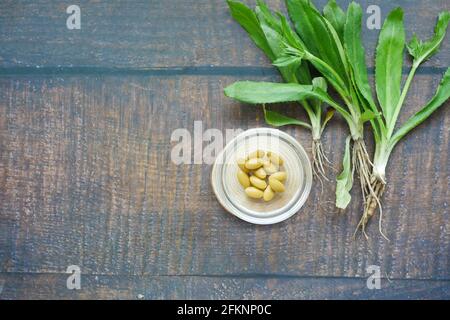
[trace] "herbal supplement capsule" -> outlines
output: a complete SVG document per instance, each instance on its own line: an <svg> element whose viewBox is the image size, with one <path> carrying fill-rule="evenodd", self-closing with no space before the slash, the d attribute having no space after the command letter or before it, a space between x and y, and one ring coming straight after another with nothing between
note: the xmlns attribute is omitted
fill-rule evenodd
<svg viewBox="0 0 450 320"><path fill-rule="evenodd" d="M260 158L264 157L265 153L264 151L260 150L256 150L252 152L248 155L248 159L256 158Z"/></svg>
<svg viewBox="0 0 450 320"><path fill-rule="evenodd" d="M276 179L281 182L285 180L286 180L287 176L287 173L283 171L279 171L281 172L277 172L271 175L272 178Z"/></svg>
<svg viewBox="0 0 450 320"><path fill-rule="evenodd" d="M239 167L243 172L248 173L249 171L245 166L245 162L247 161L243 158L239 158L238 160L237 158L237 163Z"/></svg>
<svg viewBox="0 0 450 320"><path fill-rule="evenodd" d="M279 166L283 165L283 160L280 156L275 153L271 152L268 152L268 157L270 158L271 162Z"/></svg>
<svg viewBox="0 0 450 320"><path fill-rule="evenodd" d="M251 176L249 180L250 180L251 185L252 185L257 188L263 190L267 187L267 183L263 180L258 178L255 176Z"/></svg>
<svg viewBox="0 0 450 320"><path fill-rule="evenodd" d="M267 175L265 171L261 166L260 168L259 168L255 171L253 173L255 176L261 179L265 179Z"/></svg>
<svg viewBox="0 0 450 320"><path fill-rule="evenodd" d="M237 174L237 177L239 182L244 188L248 188L250 186L250 182L249 178L247 174L241 170L239 170Z"/></svg>
<svg viewBox="0 0 450 320"><path fill-rule="evenodd" d="M265 202L272 200L274 196L274 193L272 189L269 184L269 186L267 186L263 194L263 198Z"/></svg>
<svg viewBox="0 0 450 320"><path fill-rule="evenodd" d="M253 158L246 161L245 166L248 169L253 170L257 169L262 166L262 160L258 158Z"/></svg>
<svg viewBox="0 0 450 320"><path fill-rule="evenodd" d="M263 167L266 173L266 174L271 175L277 172L278 171L278 167L274 165L274 164L269 161L267 161L264 165Z"/></svg>
<svg viewBox="0 0 450 320"><path fill-rule="evenodd" d="M266 158L268 157L265 157L261 158L261 160L263 164L263 166L267 166L271 164L270 159Z"/></svg>
<svg viewBox="0 0 450 320"><path fill-rule="evenodd" d="M263 197L263 191L260 190L254 187L249 187L245 189L245 192L247 195L248 196L255 199L259 199Z"/></svg>
<svg viewBox="0 0 450 320"><path fill-rule="evenodd" d="M272 189L276 192L283 192L285 191L285 187L284 186L280 181L276 179L271 177L269 177L269 184Z"/></svg>

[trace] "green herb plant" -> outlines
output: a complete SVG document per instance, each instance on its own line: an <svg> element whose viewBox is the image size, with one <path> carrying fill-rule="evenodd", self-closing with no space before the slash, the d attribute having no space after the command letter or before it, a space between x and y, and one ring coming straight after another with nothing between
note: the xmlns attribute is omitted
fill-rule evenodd
<svg viewBox="0 0 450 320"><path fill-rule="evenodd" d="M361 102L365 109L381 113L380 117L372 119L371 125L375 142L375 151L369 185L365 189L365 202L363 214L358 226L363 232L366 237L365 226L377 207L380 209L379 230L383 234L381 228L382 212L380 199L386 187L386 169L390 155L397 144L405 135L424 121L450 97L450 69L447 69L433 98L396 130L397 120L414 77L419 66L437 52L444 38L450 18L450 11L442 12L438 18L433 38L422 42L415 34L406 46L412 58L412 66L401 90L402 71L405 42L405 34L403 20L403 10L399 7L390 12L385 21L381 30L376 50L375 75L376 91L379 104L379 109L372 98L364 57L364 51L360 35L362 10L358 4L352 3L348 7L345 29L345 45L355 83L358 89Z"/></svg>
<svg viewBox="0 0 450 320"><path fill-rule="evenodd" d="M254 11L239 1L227 0L233 18L244 28L255 43L277 67L284 81L288 83L311 85L310 87L319 88L323 91L327 92L327 82L321 77L312 78L308 63L302 63L301 59L290 59L283 62L284 42L296 42L300 41L297 34L292 30L285 17L279 13L273 14L263 1L258 0ZM332 118L334 112L332 108L326 113L319 98L306 99L282 100L278 102L296 101L301 105L308 115L309 123L295 119L268 109L265 105L271 101L257 100L255 103L262 104L266 123L276 127L288 125L296 125L309 129L312 134L312 158L314 175L322 182L322 178L328 181L325 171L325 166L330 166L330 162L324 152L321 140L322 134L328 121ZM253 91L246 91L245 87L235 88L225 88L225 95L244 102L253 103L246 98L247 95L253 95Z"/></svg>
<svg viewBox="0 0 450 320"><path fill-rule="evenodd" d="M239 81L225 88L225 95L247 103L263 104L299 101L309 114L321 114L321 103L327 104L341 115L348 125L350 134L346 141L343 162L343 171L337 176L336 197L336 206L345 210L351 199L350 193L354 180L354 173L358 174L364 202L363 214L356 230L361 229L366 238L365 226L378 206L380 210L379 229L383 236L381 198L386 187L386 169L390 155L398 142L409 132L424 121L450 98L450 69L446 71L434 96L416 113L397 129L397 120L418 67L437 52L444 38L450 18L449 11L441 13L436 24L434 36L426 41L421 41L415 34L406 46L412 59L412 66L402 88L402 75L405 38L402 8L397 8L390 12L383 25L376 50L375 73L376 103L368 79L364 48L361 39L362 9L356 2L350 3L345 13L334 0L330 0L321 14L310 0L286 0L289 15L295 27L296 33L291 30L285 18L280 13L277 18L269 16L267 7L260 1L252 20L235 11L233 15L246 29L257 45L265 51L272 50L271 60L280 70L287 83ZM364 125L369 121L375 141L375 150L373 158L369 157L364 140ZM289 118L266 111L266 122L290 124ZM338 102L328 94L323 79L333 88L342 102ZM320 73L323 78L303 77L309 67ZM312 126L302 125L311 129L314 125L323 130L323 125L315 123L314 116L310 117ZM285 67L297 78L286 77ZM314 112L308 112L309 106L315 106ZM251 32L249 25L254 26Z"/></svg>
<svg viewBox="0 0 450 320"><path fill-rule="evenodd" d="M349 48L346 44L348 38L354 36L352 26L348 21L350 17L337 4L335 0L330 0L324 8L322 15L310 0L286 0L288 11L297 32L302 40L299 45L291 43L286 45L285 56L293 58L306 60L316 68L328 81L344 103L344 107L332 105L340 114L348 124L351 138L353 144L350 148L350 141L346 145L346 152L352 150L351 155L343 158L351 163L352 169L337 176L336 199L336 206L341 209L345 209L351 200L350 191L353 184L353 177L355 170L360 178L360 186L364 193L370 183L371 162L364 139L364 122L372 121L380 115L375 108L365 108L361 101L361 93L357 85L358 80L353 76L351 62L353 55L364 58L364 52L358 51L358 48Z"/></svg>

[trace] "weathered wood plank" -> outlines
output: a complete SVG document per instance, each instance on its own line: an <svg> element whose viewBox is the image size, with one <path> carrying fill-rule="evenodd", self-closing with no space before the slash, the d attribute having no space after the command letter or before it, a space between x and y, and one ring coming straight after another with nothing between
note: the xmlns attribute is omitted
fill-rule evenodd
<svg viewBox="0 0 450 320"><path fill-rule="evenodd" d="M365 278L317 278L313 277L297 278L245 277L241 278L227 277L181 277L173 276L163 277L141 276L127 276L81 275L81 290L68 290L66 286L67 274L18 274L0 273L0 281L3 281L3 289L0 293L0 299L245 299L266 299L270 300L281 299L450 299L450 281L414 280L395 280L381 279L381 289L368 290Z"/></svg>
<svg viewBox="0 0 450 320"><path fill-rule="evenodd" d="M0 270L4 272L58 272L73 264L80 265L87 274L169 275L267 274L333 276L366 276L367 265L379 265L390 278L449 279L450 215L448 208L449 126L448 108L444 107L400 144L394 153L388 171L389 186L384 198L384 225L391 242L384 241L378 233L376 219L369 227L370 241L351 239L359 217L362 202L357 191L349 211L339 214L333 209L334 185L326 186L322 195L316 183L305 208L286 222L271 226L254 226L239 220L223 211L210 189L210 165L176 165L170 161L172 132L178 128L186 128L193 134L193 121L202 120L204 129L248 128L264 125L260 108L241 105L223 96L222 87L238 79L230 77L13 77L0 79ZM412 89L413 94L405 107L406 113L411 113L430 97L438 81L436 76L419 75ZM339 166L346 130L340 120L331 123L324 136L325 149L334 163ZM285 129L308 148L311 136L306 131L293 127Z"/></svg>
<svg viewBox="0 0 450 320"><path fill-rule="evenodd" d="M0 2L0 66L3 72L16 68L29 67L90 67L147 69L151 68L193 66L271 66L266 58L253 44L246 34L231 18L224 0L197 0L135 1L131 2L115 1L95 1L83 0L77 2L81 9L81 30L68 30L66 24L68 3L56 3L48 0L30 1L10 1ZM415 32L422 37L429 37L432 33L438 12L450 8L448 1L444 0L409 1L405 0L362 0L364 12L369 5L380 5L383 19L390 10L397 6L405 7L406 29L409 37ZM443 68L448 66L450 61L450 41L445 40L441 52L429 62L428 66ZM369 57L373 54L379 30L364 29L364 38ZM272 0L268 2L272 8L284 10L283 1ZM314 1L321 9L326 0ZM338 2L346 8L348 0ZM255 1L245 1L253 6ZM369 58L369 63L373 66L373 59Z"/></svg>

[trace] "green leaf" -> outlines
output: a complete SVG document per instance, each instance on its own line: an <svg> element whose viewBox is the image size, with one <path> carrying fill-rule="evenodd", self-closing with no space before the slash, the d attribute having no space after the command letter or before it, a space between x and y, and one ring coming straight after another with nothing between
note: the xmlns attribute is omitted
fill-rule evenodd
<svg viewBox="0 0 450 320"><path fill-rule="evenodd" d="M301 58L292 56L287 56L276 59L273 63L273 65L279 67L285 67L294 65L299 66L301 63Z"/></svg>
<svg viewBox="0 0 450 320"><path fill-rule="evenodd" d="M281 22L282 32L285 39L289 45L294 46L301 46L301 41L297 34L292 30L288 22L284 16L280 14L277 14ZM301 84L311 84L311 76L308 64L305 60L303 63L301 63L296 72L297 81Z"/></svg>
<svg viewBox="0 0 450 320"><path fill-rule="evenodd" d="M353 174L351 166L350 148L350 144L351 136L348 136L345 143L345 148L343 160L343 171L339 174L337 178L336 193L336 207L343 209L347 207L351 200L350 190L352 189L353 181Z"/></svg>
<svg viewBox="0 0 450 320"><path fill-rule="evenodd" d="M313 65L328 81L341 96L348 96L348 91L346 85L344 81L336 71L329 65L324 61L314 56L307 53L304 53L303 57Z"/></svg>
<svg viewBox="0 0 450 320"><path fill-rule="evenodd" d="M322 133L324 130L326 125L331 119L334 115L335 111L334 109L331 109L327 110L320 132Z"/></svg>
<svg viewBox="0 0 450 320"><path fill-rule="evenodd" d="M264 82L242 81L238 81L225 88L224 91L225 95L243 102L254 104L265 104L272 103L289 102L301 100L311 96L313 93L312 86L302 85L291 83L278 83Z"/></svg>
<svg viewBox="0 0 450 320"><path fill-rule="evenodd" d="M224 89L225 95L245 103L256 104L263 104L300 101L310 98L316 98L327 104L340 113L350 126L353 124L353 120L351 116L344 108L339 105L325 92L321 89L316 87L313 91L313 87L309 85L303 85L291 83L254 82L250 81L239 81L230 85Z"/></svg>
<svg viewBox="0 0 450 320"><path fill-rule="evenodd" d="M283 38L282 35L263 22L261 22L261 29L262 29L265 36L268 44L272 51L274 55L274 59L272 59L273 61L283 56L284 50Z"/></svg>
<svg viewBox="0 0 450 320"><path fill-rule="evenodd" d="M345 71L345 74L343 78L348 79L349 71L347 57L343 44L339 36L334 28L328 20L324 19L324 21L327 27L330 34L333 39L337 49L340 57L340 62L341 60Z"/></svg>
<svg viewBox="0 0 450 320"><path fill-rule="evenodd" d="M274 54L274 63L278 68L285 81L293 83L299 82L296 77L296 72L301 65L302 61L300 56L291 56L287 59L289 57L284 56L284 52L285 48L284 44L284 40L281 34L280 34L263 22L261 26L264 33L268 43L271 49Z"/></svg>
<svg viewBox="0 0 450 320"><path fill-rule="evenodd" d="M312 86L295 84L293 83L278 83L264 82L242 81L238 81L225 88L224 91L225 95L243 102L254 104L262 104L286 102L298 101L313 96Z"/></svg>
<svg viewBox="0 0 450 320"><path fill-rule="evenodd" d="M288 125L298 125L306 128L311 129L311 125L302 121L286 116L274 111L268 110L264 107L264 114L266 123L273 126L278 127Z"/></svg>
<svg viewBox="0 0 450 320"><path fill-rule="evenodd" d="M438 20L435 27L435 32L433 37L427 41L423 42L414 34L411 40L407 46L409 53L414 59L414 63L419 64L428 59L435 53L439 50L440 45L445 37L447 27L450 20L450 11L444 11L439 14Z"/></svg>
<svg viewBox="0 0 450 320"><path fill-rule="evenodd" d="M288 44L292 46L304 46L304 45L298 35L293 31L288 22L285 16L279 13L277 13L281 23L281 27L282 33L285 38L286 39Z"/></svg>
<svg viewBox="0 0 450 320"><path fill-rule="evenodd" d="M312 79L312 82L313 90L315 90L318 88L325 92L327 92L327 84L326 80L322 77L316 77ZM316 112L321 112L322 101L319 99L313 99L312 102L313 105L316 110Z"/></svg>
<svg viewBox="0 0 450 320"><path fill-rule="evenodd" d="M302 64L301 57L287 57L284 55L285 49L285 40L282 34L283 30L280 21L276 19L262 1L258 3L264 7L257 7L258 12L258 16L260 19L260 25L269 46L274 56L273 61L275 66L277 66L282 76L285 81L295 83L300 82L297 78L297 72ZM307 77L300 80L308 80L306 72L303 67L300 73L300 77Z"/></svg>
<svg viewBox="0 0 450 320"><path fill-rule="evenodd" d="M329 21L336 31L341 41L343 41L344 29L344 27L346 20L345 12L338 5L335 0L330 0L326 5L323 10L324 17Z"/></svg>
<svg viewBox="0 0 450 320"><path fill-rule="evenodd" d="M325 20L320 13L314 8L309 0L286 0L289 14L294 24L296 30L302 40L310 52L315 56L319 58L334 69L338 75L346 75L344 65L334 38L330 32Z"/></svg>
<svg viewBox="0 0 450 320"><path fill-rule="evenodd" d="M375 113L369 109L364 111L360 118L361 123L365 123L366 122L374 119L380 116L380 113Z"/></svg>
<svg viewBox="0 0 450 320"><path fill-rule="evenodd" d="M353 71L355 82L360 93L366 100L373 111L377 110L376 105L372 96L371 88L369 84L365 58L365 51L361 37L362 15L362 10L360 5L354 2L352 2L348 7L346 20L344 30L344 44L349 62Z"/></svg>
<svg viewBox="0 0 450 320"><path fill-rule="evenodd" d="M314 77L312 81L313 88L319 88L324 91L326 92L327 90L327 84L326 80L322 77Z"/></svg>
<svg viewBox="0 0 450 320"><path fill-rule="evenodd" d="M267 42L264 34L259 24L259 22L254 12L244 4L240 2L231 0L227 0L228 5L230 9L232 17L245 29L251 38L258 47L272 60L275 58L273 53Z"/></svg>
<svg viewBox="0 0 450 320"><path fill-rule="evenodd" d="M376 53L376 68L375 72L376 84L376 90L379 102L381 106L385 119L389 123L400 97L400 91L402 74L403 54L405 43L405 35L403 23L403 10L399 7L390 12L384 23L380 33Z"/></svg>
<svg viewBox="0 0 450 320"><path fill-rule="evenodd" d="M391 145L392 147L403 137L413 129L419 125L424 121L435 111L447 101L450 97L450 68L448 68L444 75L436 92L433 98L419 111L408 119L402 126L393 136L391 140Z"/></svg>
<svg viewBox="0 0 450 320"><path fill-rule="evenodd" d="M279 20L275 18L268 7L264 2L265 1L258 0L257 3L257 7L256 5L255 12L257 17L260 22L265 24L279 33L282 33L281 24Z"/></svg>
<svg viewBox="0 0 450 320"><path fill-rule="evenodd" d="M286 30L279 20L273 16L266 4L262 1L258 1L258 5L255 10L256 14L242 3L229 0L228 2L233 16L249 34L255 43L264 51L271 61L274 61L281 57L283 48L283 38L280 33ZM298 82L296 78L297 76L302 83L310 83L309 69L305 64L301 64L301 60L297 59L293 59L290 64L278 65L280 73L287 82Z"/></svg>

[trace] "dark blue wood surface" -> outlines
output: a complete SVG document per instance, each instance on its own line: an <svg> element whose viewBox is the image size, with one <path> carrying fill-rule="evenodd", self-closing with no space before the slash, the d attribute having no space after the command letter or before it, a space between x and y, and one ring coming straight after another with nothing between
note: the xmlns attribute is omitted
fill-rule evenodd
<svg viewBox="0 0 450 320"><path fill-rule="evenodd" d="M316 184L305 207L291 219L273 226L254 226L239 220L224 211L214 197L209 182L211 166L207 165L175 165L170 160L172 131L183 127L193 133L193 121L202 120L204 129L250 128L265 125L259 108L239 104L223 96L222 88L236 80L251 79L279 81L278 74L230 16L223 0L114 1L78 1L81 11L81 30L67 30L65 10L70 3L55 1L4 1L0 3L0 299L92 298L96 299L177 298L265 299L372 298L450 299L450 275L449 150L450 142L448 108L444 107L398 145L388 169L389 186L384 197L385 225L390 242L385 241L377 232L377 219L369 226L370 240L351 238L361 210L361 197L356 192L349 210L338 214L333 207L334 185L326 186L323 193ZM431 36L437 13L450 7L448 1L364 1L361 5L378 4L384 16L397 5L404 7L408 39L414 31L423 37ZM430 98L450 60L450 42L447 37L440 52L421 69L411 89L402 119L411 114ZM324 133L325 149L334 164L339 168L346 132L346 126L336 118ZM82 289L73 291L66 288L68 265L79 265L82 272ZM381 266L381 290L369 290L366 285L369 265ZM378 30L364 30L370 66ZM308 149L310 142L309 132L291 127L283 129L294 136ZM271 7L284 10L281 1L272 0ZM299 117L305 117L299 109L288 111ZM314 1L321 7L326 1Z"/></svg>

